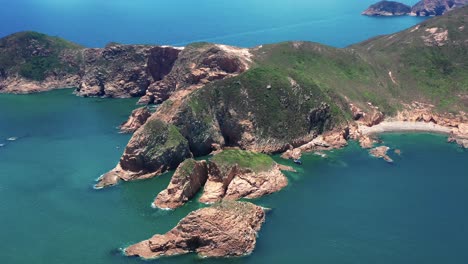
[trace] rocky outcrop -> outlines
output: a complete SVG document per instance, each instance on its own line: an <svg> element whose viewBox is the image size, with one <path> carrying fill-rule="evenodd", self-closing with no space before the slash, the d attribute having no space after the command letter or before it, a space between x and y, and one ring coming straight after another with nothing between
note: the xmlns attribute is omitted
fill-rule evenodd
<svg viewBox="0 0 468 264"><path fill-rule="evenodd" d="M298 147L290 149L284 152L280 157L287 159L299 159L304 152L321 151L326 150L339 149L348 145L347 141L350 136L350 131L349 126L341 130L329 131L321 135L319 135L309 142Z"/></svg>
<svg viewBox="0 0 468 264"><path fill-rule="evenodd" d="M209 161L208 168L208 179L205 185L203 194L198 201L205 203L214 203L224 199L234 200L242 198L252 199L276 192L288 185L288 180L280 170L293 169L285 166L280 166L273 161L270 157L264 154L238 150L226 150L216 155Z"/></svg>
<svg viewBox="0 0 468 264"><path fill-rule="evenodd" d="M169 185L166 189L159 193L154 202L153 205L159 208L168 209L174 209L181 206L192 198L206 182L208 175L207 165L206 161L196 161L192 159L188 159L181 163L172 177Z"/></svg>
<svg viewBox="0 0 468 264"><path fill-rule="evenodd" d="M177 48L165 46L163 47L155 47L151 48L148 58L147 67L148 71L152 77L154 82L162 80L166 75L170 73L175 63L178 58L179 54L184 48Z"/></svg>
<svg viewBox="0 0 468 264"><path fill-rule="evenodd" d="M177 255L194 252L203 257L231 257L248 255L255 249L257 234L265 220L265 214L262 208L251 203L241 202L224 201L224 202L192 212L180 221L177 226L165 234L161 235L156 235L149 239L128 247L124 251L127 256L137 256L146 259L151 259L163 256L168 256Z"/></svg>
<svg viewBox="0 0 468 264"><path fill-rule="evenodd" d="M381 146L374 148L369 151L369 153L373 156L377 158L381 158L390 163L394 162L393 161L387 154L387 153L390 148L386 146Z"/></svg>
<svg viewBox="0 0 468 264"><path fill-rule="evenodd" d="M145 123L151 115L152 114L150 110L146 107L141 107L132 111L131 115L127 121L123 123L120 127L120 131L123 133L133 133Z"/></svg>
<svg viewBox="0 0 468 264"><path fill-rule="evenodd" d="M371 16L399 16L403 15L420 16L440 16L451 10L462 7L468 4L468 0L422 0L411 7L401 3L392 1L381 1L377 3L372 5L366 10L361 14Z"/></svg>
<svg viewBox="0 0 468 264"><path fill-rule="evenodd" d="M192 155L189 149L187 140L182 136L175 126L163 122L159 120L154 120L150 118L143 127L137 130L127 146L124 153L115 169L101 176L98 183L95 187L100 188L116 184L119 179L127 181L132 180L150 178L177 167L184 160L191 157Z"/></svg>
<svg viewBox="0 0 468 264"><path fill-rule="evenodd" d="M81 82L79 86L76 90L76 94L82 96L100 96L118 98L143 96L151 81L147 71L147 62L151 47L150 46L110 44L103 49L86 49L82 51Z"/></svg>
<svg viewBox="0 0 468 264"><path fill-rule="evenodd" d="M411 10L411 15L416 16L438 16L442 15L447 12L456 8L462 7L468 4L468 0L422 0L414 5Z"/></svg>
<svg viewBox="0 0 468 264"><path fill-rule="evenodd" d="M408 15L411 11L411 7L407 5L398 2L390 1L381 1L377 3L372 5L362 13L362 15L373 16L397 16Z"/></svg>
<svg viewBox="0 0 468 264"><path fill-rule="evenodd" d="M170 57L177 59L171 62L172 66L170 71L166 76L158 75L154 78L155 82L151 85L145 95L140 100L140 104L159 103L169 98L171 94L177 90L188 89L191 87L198 87L206 84L212 81L234 76L247 70L251 62L249 50L221 45L216 45L215 44L193 44L188 46L176 56ZM155 57L160 54L152 54Z"/></svg>
<svg viewBox="0 0 468 264"><path fill-rule="evenodd" d="M183 89L194 86L199 87L216 80L234 76L246 70L252 62L249 50L222 45L208 44L190 44L187 49L167 46L133 45L126 45L111 43L104 48L85 48L61 39L34 32L22 32L0 39L0 92L7 93L27 93L43 91L59 88L76 88L75 93L80 96L94 96L118 98L137 97L143 96L139 102L144 104L165 101L176 89Z"/></svg>

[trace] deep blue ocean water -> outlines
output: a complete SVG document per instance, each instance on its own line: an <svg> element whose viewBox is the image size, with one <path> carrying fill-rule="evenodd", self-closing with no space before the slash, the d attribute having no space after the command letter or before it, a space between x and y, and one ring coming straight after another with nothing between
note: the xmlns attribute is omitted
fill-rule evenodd
<svg viewBox="0 0 468 264"><path fill-rule="evenodd" d="M221 1L217 0L139 0L135 1L125 0L0 0L0 37L19 31L32 30L62 37L89 47L101 47L111 41L129 44L159 44L182 45L198 41L214 42L248 47L263 44L291 40L307 40L339 47L343 47L382 34L392 33L409 27L423 20L424 18L407 17L391 18L376 18L361 16L360 13L376 0L254 0ZM414 4L417 0L403 0L408 4Z"/></svg>
<svg viewBox="0 0 468 264"><path fill-rule="evenodd" d="M445 136L425 134L389 134L382 137L388 146L402 150L401 156L390 153L395 163L389 164L382 160L370 157L368 153L353 143L345 149L329 152L326 159L312 154L303 156L303 166L296 166L298 173L287 173L290 185L281 192L253 201L258 204L272 209L259 235L257 247L251 256L234 259L201 259L191 255L155 260L154 263L236 263L268 264L275 263L310 263L337 264L386 263L468 264L468 212L465 205L468 200L468 152L453 144L447 144ZM13 264L43 263L50 264L71 264L94 263L102 264L149 263L135 258L128 258L121 255L119 248L169 230L183 217L201 206L195 200L174 211L153 210L150 205L156 195L168 185L171 173L149 180L123 184L104 190L95 190L91 187L98 176L115 166L130 136L118 133L117 127L135 106L135 99L117 99L81 98L72 95L72 90L60 90L41 94L25 95L0 95L0 144L6 144L0 150L0 263ZM291 162L275 157L280 162L294 166ZM6 140L17 136L15 141Z"/></svg>

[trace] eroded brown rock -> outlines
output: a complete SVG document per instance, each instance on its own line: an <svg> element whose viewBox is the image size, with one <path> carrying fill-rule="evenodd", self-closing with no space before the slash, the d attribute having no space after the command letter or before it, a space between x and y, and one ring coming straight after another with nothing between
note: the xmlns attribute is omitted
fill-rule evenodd
<svg viewBox="0 0 468 264"><path fill-rule="evenodd" d="M386 161L390 163L394 162L393 161L387 154L387 153L390 148L386 146L381 146L374 148L369 151L370 154L375 157L384 159Z"/></svg>
<svg viewBox="0 0 468 264"><path fill-rule="evenodd" d="M265 220L265 214L262 208L253 204L244 202L224 201L222 203L206 208L200 209L191 213L181 220L178 225L167 233L162 235L156 235L149 239L131 246L125 249L126 256L138 256L142 258L149 259L155 258L161 256L167 256L183 254L191 252L195 252L204 257L226 257L241 256L249 254L255 249L257 233Z"/></svg>
<svg viewBox="0 0 468 264"><path fill-rule="evenodd" d="M187 159L179 165L179 166L172 177L169 185L166 189L159 193L153 204L158 208L169 209L174 209L181 206L195 196L196 194L205 183L207 179L208 175L207 165L206 161L196 161L192 159Z"/></svg>
<svg viewBox="0 0 468 264"><path fill-rule="evenodd" d="M247 70L250 64L250 52L246 49L236 48L223 45L206 44L204 45L197 45L187 46L184 50L177 54L177 58L174 62L170 72L159 79L155 78L155 82L150 85L145 95L140 99L139 103L143 104L163 102L171 96L176 90L180 90L198 88L212 81L234 76Z"/></svg>
<svg viewBox="0 0 468 264"><path fill-rule="evenodd" d="M151 114L150 110L146 107L142 107L132 111L131 115L127 121L123 123L120 127L120 131L123 133L132 133L134 132L144 124L151 115Z"/></svg>
<svg viewBox="0 0 468 264"><path fill-rule="evenodd" d="M100 188L116 184L121 179L127 181L150 178L161 174L169 170L177 168L178 165L187 158L192 157L187 140L183 137L175 126L156 119L150 118L145 125L137 130L129 142L122 156L118 165L112 170L101 177L95 187Z"/></svg>

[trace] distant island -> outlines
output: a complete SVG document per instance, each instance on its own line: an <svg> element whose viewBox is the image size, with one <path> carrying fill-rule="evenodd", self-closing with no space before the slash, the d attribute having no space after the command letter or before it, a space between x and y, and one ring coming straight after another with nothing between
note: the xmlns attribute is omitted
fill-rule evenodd
<svg viewBox="0 0 468 264"><path fill-rule="evenodd" d="M447 12L456 8L462 7L468 4L468 0L422 0L417 3L412 7L399 2L391 1L386 1L384 0L370 6L369 8L362 12L362 15L373 16L402 16L406 15L417 16L439 16L444 14Z"/></svg>
<svg viewBox="0 0 468 264"><path fill-rule="evenodd" d="M411 11L411 7L407 5L398 2L392 1L381 1L377 3L372 5L362 13L363 15L374 16L397 16L408 15Z"/></svg>

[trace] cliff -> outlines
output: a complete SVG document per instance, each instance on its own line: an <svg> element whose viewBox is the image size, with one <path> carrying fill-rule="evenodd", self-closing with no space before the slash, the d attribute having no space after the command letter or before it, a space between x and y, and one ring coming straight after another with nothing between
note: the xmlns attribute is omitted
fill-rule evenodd
<svg viewBox="0 0 468 264"><path fill-rule="evenodd" d="M370 6L369 8L362 12L362 15L373 16L397 16L408 15L411 11L411 7L407 5L398 2L390 1L381 1L377 3Z"/></svg>
<svg viewBox="0 0 468 264"><path fill-rule="evenodd" d="M34 32L21 32L0 39L0 93L28 93L44 91L59 88L76 88L75 93L80 96L94 96L120 98L144 96L141 101L145 103L159 102L166 99L175 89L182 89L195 85L202 85L212 81L235 75L248 68L248 58L242 53L242 49L222 45L208 44L192 44L187 49L165 46L108 44L105 48L85 48L62 39Z"/></svg>
<svg viewBox="0 0 468 264"><path fill-rule="evenodd" d="M191 213L181 220L178 225L167 233L162 235L156 235L149 239L131 246L125 249L126 256L138 256L145 259L151 259L163 256L168 256L184 254L194 252L203 257L231 257L247 255L251 253L254 249L256 244L257 234L265 220L265 214L262 208L251 203L226 201L207 208L200 209Z"/></svg>
<svg viewBox="0 0 468 264"><path fill-rule="evenodd" d="M327 149L346 145L347 138L361 138L353 127L355 122L370 126L377 124L387 117L391 117L415 102L433 105L432 111L442 114L451 113L457 116L467 112L468 62L467 48L468 34L464 27L468 8L464 7L398 33L379 37L342 49L338 49L314 43L302 42L288 42L261 46L249 50L251 62L245 72L203 85L197 85L174 91L150 118L151 122L144 125L136 132L129 145L130 150L148 148L146 142L139 139L141 131L154 122L159 121L169 125L186 140L184 156L204 156L219 148L235 147L255 152L276 153L298 148L304 151ZM150 163L143 152L133 156L138 157L139 162L132 162L130 174L143 170L147 176L157 175L164 171ZM128 154L124 154L118 171L125 175L130 160ZM156 146L163 145L157 134L148 133L146 137L154 141ZM164 168L175 168L178 163L174 162ZM213 181L209 179L207 185L225 180ZM180 163L184 159L177 157Z"/></svg>
<svg viewBox="0 0 468 264"><path fill-rule="evenodd" d="M196 161L192 159L188 159L180 164L172 177L169 185L166 189L159 193L154 202L153 205L159 208L166 209L174 209L181 206L195 196L196 194L205 183L208 177L207 163L204 161Z"/></svg>

